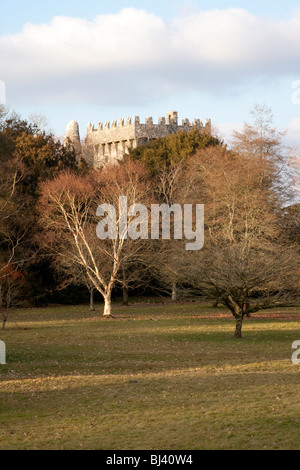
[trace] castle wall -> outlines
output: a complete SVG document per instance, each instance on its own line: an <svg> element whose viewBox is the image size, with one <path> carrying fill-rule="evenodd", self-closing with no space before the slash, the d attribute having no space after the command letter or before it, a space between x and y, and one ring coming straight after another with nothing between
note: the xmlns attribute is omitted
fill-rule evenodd
<svg viewBox="0 0 300 470"><path fill-rule="evenodd" d="M204 126L200 119L195 119L192 123L187 119L183 120L181 125L178 125L178 113L174 111L167 113L166 117L159 118L158 124L154 124L152 117L146 118L145 123L141 123L137 115L132 121L129 117L125 122L122 118L117 124L117 121L107 122L103 125L101 122L96 129L90 122L87 129L86 145L91 149L93 165L96 168L121 160L129 148L134 148L139 145L146 145L150 140L165 137L180 130L187 132L193 128L197 128L201 132L205 132L211 135L211 122L208 118ZM79 137L79 130L77 136L71 135L70 129L66 135L78 145ZM75 121L72 121L72 131L75 127Z"/></svg>
<svg viewBox="0 0 300 470"><path fill-rule="evenodd" d="M122 159L124 154L128 149L137 146L136 135L136 126L134 121L132 124L131 119L128 118L124 124L124 120L120 120L118 126L116 121L111 122L107 122L103 125L101 122L96 130L91 124L88 125L86 143L94 148L94 166L96 167Z"/></svg>

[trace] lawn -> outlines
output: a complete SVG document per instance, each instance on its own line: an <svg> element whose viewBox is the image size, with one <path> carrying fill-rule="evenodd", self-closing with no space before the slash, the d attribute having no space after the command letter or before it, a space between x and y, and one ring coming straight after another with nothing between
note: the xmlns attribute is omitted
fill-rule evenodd
<svg viewBox="0 0 300 470"><path fill-rule="evenodd" d="M291 360L293 341L300 340L300 308L284 308L265 311L245 320L242 340L233 339L234 321L223 307L214 309L204 304L189 303L172 305L168 304L142 303L128 307L115 306L114 319L102 319L98 311L90 312L87 306L55 307L14 311L4 332L0 332L0 340L5 341L7 349L7 365L0 366L0 449L101 449L112 450L149 449L153 450L236 449L300 449L300 365L294 365Z"/></svg>

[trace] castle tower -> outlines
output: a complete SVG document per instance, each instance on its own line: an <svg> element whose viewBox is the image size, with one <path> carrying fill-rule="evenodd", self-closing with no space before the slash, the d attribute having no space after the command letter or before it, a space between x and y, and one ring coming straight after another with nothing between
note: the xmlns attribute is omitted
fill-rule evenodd
<svg viewBox="0 0 300 470"><path fill-rule="evenodd" d="M81 146L79 130L79 125L77 121L73 120L67 125L65 137L64 142L66 144L69 138L73 145L77 153L81 151Z"/></svg>

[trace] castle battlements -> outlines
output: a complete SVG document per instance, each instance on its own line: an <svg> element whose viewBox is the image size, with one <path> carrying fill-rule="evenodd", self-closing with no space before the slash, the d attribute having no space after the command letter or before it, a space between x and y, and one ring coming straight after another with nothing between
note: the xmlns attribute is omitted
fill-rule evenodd
<svg viewBox="0 0 300 470"><path fill-rule="evenodd" d="M125 127L140 126L158 126L175 125L179 128L192 127L200 127L202 128L207 126L210 125L211 119L206 119L204 127L201 119L194 119L193 123L186 118L182 120L182 124L178 125L177 121L177 117L173 118L166 119L165 117L160 117L157 124L153 124L153 118L151 117L146 118L144 124L141 123L139 116L135 116L133 120L130 116L125 120L120 118L119 123L117 120L111 121L113 122L107 121L104 125L101 121L98 125L96 129L91 123L88 124L87 129L88 134L92 132L97 132L102 131L106 129L113 129Z"/></svg>
<svg viewBox="0 0 300 470"><path fill-rule="evenodd" d="M99 167L105 164L121 160L128 149L147 144L151 140L167 136L180 130L187 132L193 128L197 129L201 132L211 134L211 120L207 118L204 125L200 119L195 119L191 123L188 118L183 119L181 125L178 124L178 113L175 111L171 111L164 117L160 117L157 124L153 123L153 118L149 117L145 119L145 123L141 123L139 116L135 116L133 119L129 117L125 120L121 119L98 124L97 128L89 122L87 128L86 145L92 149L93 159L92 157L94 167ZM66 137L72 141L76 149L80 144L80 140L78 124L76 121L72 121L67 128Z"/></svg>

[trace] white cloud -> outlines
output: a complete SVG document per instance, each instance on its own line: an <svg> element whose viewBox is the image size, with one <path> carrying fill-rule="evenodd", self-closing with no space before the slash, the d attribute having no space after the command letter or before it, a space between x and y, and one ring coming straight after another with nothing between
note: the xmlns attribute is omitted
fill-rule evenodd
<svg viewBox="0 0 300 470"><path fill-rule="evenodd" d="M244 123L242 122L225 122L218 125L213 129L214 133L226 143L229 145L231 144L234 131L240 131L243 129Z"/></svg>
<svg viewBox="0 0 300 470"><path fill-rule="evenodd" d="M300 148L300 118L293 118L288 124L286 128L286 136L285 140L287 144L296 146Z"/></svg>
<svg viewBox="0 0 300 470"><path fill-rule="evenodd" d="M19 34L0 37L0 78L6 81L8 94L16 101L25 103L62 101L69 102L78 101L91 102L98 100L104 104L118 104L147 102L182 90L207 90L213 92L240 86L254 79L263 78L267 80L290 75L300 76L300 9L292 19L279 21L263 19L241 9L217 10L198 12L166 22L148 11L126 8L116 14L98 16L91 22L81 18L56 17L48 24L27 24Z"/></svg>

